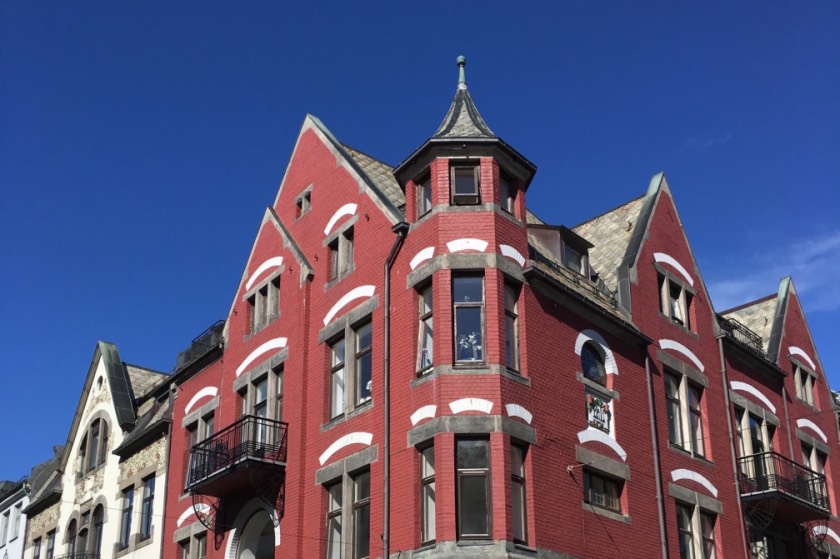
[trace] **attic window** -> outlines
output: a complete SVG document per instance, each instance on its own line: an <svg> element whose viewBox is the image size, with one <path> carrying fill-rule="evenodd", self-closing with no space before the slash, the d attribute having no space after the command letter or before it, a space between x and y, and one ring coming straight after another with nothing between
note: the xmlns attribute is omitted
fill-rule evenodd
<svg viewBox="0 0 840 559"><path fill-rule="evenodd" d="M296 219L301 217L303 215L310 209L311 203L311 190L307 190L301 195L296 199Z"/></svg>
<svg viewBox="0 0 840 559"><path fill-rule="evenodd" d="M580 274L585 275L585 254L578 251L567 244L564 247L564 263L567 267Z"/></svg>
<svg viewBox="0 0 840 559"><path fill-rule="evenodd" d="M514 208L516 192L516 188L512 179L505 175L500 175L500 199L499 201L501 209L512 214L514 213Z"/></svg>
<svg viewBox="0 0 840 559"><path fill-rule="evenodd" d="M418 218L421 217L432 210L432 198L431 177L427 174L425 177L417 181L416 186L418 200L417 207L417 214Z"/></svg>
<svg viewBox="0 0 840 559"><path fill-rule="evenodd" d="M450 179L451 189L452 205L475 205L480 203L479 165L452 165Z"/></svg>

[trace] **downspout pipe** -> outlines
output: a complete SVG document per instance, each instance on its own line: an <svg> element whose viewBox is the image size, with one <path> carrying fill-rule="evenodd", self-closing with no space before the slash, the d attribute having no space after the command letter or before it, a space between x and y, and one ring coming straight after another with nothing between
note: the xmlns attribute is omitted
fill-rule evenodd
<svg viewBox="0 0 840 559"><path fill-rule="evenodd" d="M729 389L730 385L728 377L728 369L726 365L725 354L723 344L723 337L718 338L723 384L723 390L725 398L726 411L726 415L730 445L730 451L733 468L733 480L737 498L739 516L741 520L741 527L742 544L747 558L750 554L746 532L748 528L744 517L741 496L739 480L739 468L736 456L736 441L733 431L732 408L729 393Z"/></svg>
<svg viewBox="0 0 840 559"><path fill-rule="evenodd" d="M658 440L658 434L654 403L652 377L650 366L650 357L646 354L645 361L645 366L647 383L649 410L649 418L651 429L653 462L656 490L656 495L658 518L660 533L661 555L662 559L668 559L669 557L665 518L660 458Z"/></svg>
<svg viewBox="0 0 840 559"><path fill-rule="evenodd" d="M390 325L391 291L390 277L392 268L407 235L409 230L409 225L405 222L399 222L393 226L392 230L397 236L384 265L384 323L383 327L384 337L383 346L384 350L383 383L384 396L383 409L383 528L382 540L383 548L383 558L388 559L390 555Z"/></svg>

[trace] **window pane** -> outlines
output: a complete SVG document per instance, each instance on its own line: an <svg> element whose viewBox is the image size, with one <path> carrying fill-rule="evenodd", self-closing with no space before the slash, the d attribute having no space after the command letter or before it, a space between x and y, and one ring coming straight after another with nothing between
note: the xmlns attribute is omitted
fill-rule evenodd
<svg viewBox="0 0 840 559"><path fill-rule="evenodd" d="M465 277L457 277L453 278L453 303L474 302L483 302L483 277L467 276Z"/></svg>
<svg viewBox="0 0 840 559"><path fill-rule="evenodd" d="M482 308L478 307L457 307L455 320L457 325L456 339L457 341L457 360L483 360L482 322Z"/></svg>
<svg viewBox="0 0 840 559"><path fill-rule="evenodd" d="M516 481L512 483L512 506L514 539L520 541L526 541L525 508L525 496L524 483Z"/></svg>
<svg viewBox="0 0 840 559"><path fill-rule="evenodd" d="M459 505L460 535L485 535L489 534L488 517L488 508L486 484L486 477L482 475L463 475L459 476Z"/></svg>
<svg viewBox="0 0 840 559"><path fill-rule="evenodd" d="M423 486L422 491L422 520L423 524L422 537L423 542L428 542L434 540L436 536L435 517L435 483L431 482Z"/></svg>
<svg viewBox="0 0 840 559"><path fill-rule="evenodd" d="M459 470L468 469L484 469L488 467L489 461L489 448L488 441L484 440L473 440L467 439L457 441L457 467Z"/></svg>
<svg viewBox="0 0 840 559"><path fill-rule="evenodd" d="M455 185L455 194L475 194L478 192L476 181L475 167L462 167L454 169Z"/></svg>
<svg viewBox="0 0 840 559"><path fill-rule="evenodd" d="M368 503L355 509L354 516L354 525L355 529L354 534L354 559L360 559L369 557L370 525L370 505Z"/></svg>
<svg viewBox="0 0 840 559"><path fill-rule="evenodd" d="M331 417L335 417L343 413L344 409L344 369L343 367L331 373Z"/></svg>
<svg viewBox="0 0 840 559"><path fill-rule="evenodd" d="M338 515L328 519L327 534L327 559L341 559L341 517Z"/></svg>
<svg viewBox="0 0 840 559"><path fill-rule="evenodd" d="M431 316L422 321L421 328L420 367L422 369L432 366L433 360L433 319Z"/></svg>
<svg viewBox="0 0 840 559"><path fill-rule="evenodd" d="M595 348L593 348L591 343L587 342L583 347L581 351L581 363L585 377L600 383L604 383L605 371L604 364L600 354Z"/></svg>

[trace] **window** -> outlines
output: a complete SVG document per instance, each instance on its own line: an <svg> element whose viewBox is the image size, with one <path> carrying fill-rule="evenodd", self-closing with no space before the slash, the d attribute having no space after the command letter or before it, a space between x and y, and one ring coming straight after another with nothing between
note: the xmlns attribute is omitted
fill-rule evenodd
<svg viewBox="0 0 840 559"><path fill-rule="evenodd" d="M365 559L369 557L370 531L370 476L369 471L365 471L356 475L353 479L354 492L353 509L353 547L354 551L352 555L353 559Z"/></svg>
<svg viewBox="0 0 840 559"><path fill-rule="evenodd" d="M484 360L483 345L484 317L484 307L483 276L455 276L452 280L452 299L455 337L454 335L456 362L475 362Z"/></svg>
<svg viewBox="0 0 840 559"><path fill-rule="evenodd" d="M297 198L296 203L296 218L298 218L305 214L310 209L311 205L311 190L305 192Z"/></svg>
<svg viewBox="0 0 840 559"><path fill-rule="evenodd" d="M509 370L519 371L519 338L518 315L518 289L506 283L504 290L505 320L505 341L506 365Z"/></svg>
<svg viewBox="0 0 840 559"><path fill-rule="evenodd" d="M280 277L278 276L271 279L266 283L258 288L247 299L249 306L249 332L252 333L259 331L277 318L280 314L279 302L280 288Z"/></svg>
<svg viewBox="0 0 840 559"><path fill-rule="evenodd" d="M12 510L12 524L11 533L9 539L13 540L17 538L19 532L22 507L22 503L14 506Z"/></svg>
<svg viewBox="0 0 840 559"><path fill-rule="evenodd" d="M128 547L130 542L131 528L131 520L134 496L134 490L133 486L123 490L122 495L122 505L121 522L119 546L122 550Z"/></svg>
<svg viewBox="0 0 840 559"><path fill-rule="evenodd" d="M817 407L817 401L814 395L814 389L816 381L815 375L805 368L798 364L794 363L794 370L795 392L798 399L812 407Z"/></svg>
<svg viewBox="0 0 840 559"><path fill-rule="evenodd" d="M421 522L421 544L428 544L434 542L436 537L435 476L435 459L434 446L428 446L420 451L420 500L421 510L420 514Z"/></svg>
<svg viewBox="0 0 840 559"><path fill-rule="evenodd" d="M41 551L41 546L42 542L41 538L38 538L33 541L33 559L40 559Z"/></svg>
<svg viewBox="0 0 840 559"><path fill-rule="evenodd" d="M93 518L93 552L96 557L100 556L101 552L103 534L104 520L104 509L101 504L94 509Z"/></svg>
<svg viewBox="0 0 840 559"><path fill-rule="evenodd" d="M584 501L590 505L621 514L621 496L623 484L621 481L603 475L592 470L584 469L583 473L584 481Z"/></svg>
<svg viewBox="0 0 840 559"><path fill-rule="evenodd" d="M10 518L10 511L6 511L0 518L0 546L4 546L6 544Z"/></svg>
<svg viewBox="0 0 840 559"><path fill-rule="evenodd" d="M459 538L490 538L489 455L489 441L485 439L456 439L457 511L457 534Z"/></svg>
<svg viewBox="0 0 840 559"><path fill-rule="evenodd" d="M200 442L205 440L214 434L214 414L211 412L186 427L186 432L189 456L187 460L187 470L185 476L185 487L190 484L190 478L197 480L211 473L208 469L212 466L208 461L208 456L203 453L196 454L191 452L191 448Z"/></svg>
<svg viewBox="0 0 840 559"><path fill-rule="evenodd" d="M480 203L480 192L479 169L479 165L453 165L450 170L450 177L452 204L457 205L474 205Z"/></svg>
<svg viewBox="0 0 840 559"><path fill-rule="evenodd" d="M701 408L702 388L688 381L685 377L668 372L665 373L667 413L669 432L669 440L671 445L679 447L693 454L701 456L705 454L703 423Z"/></svg>
<svg viewBox="0 0 840 559"><path fill-rule="evenodd" d="M511 493L513 528L514 542L527 543L527 507L525 483L525 464L526 448L512 443L510 448L511 468Z"/></svg>
<svg viewBox="0 0 840 559"><path fill-rule="evenodd" d="M190 541L191 540L187 539L179 542L179 546L180 554L181 559L191 559L190 554Z"/></svg>
<svg viewBox="0 0 840 559"><path fill-rule="evenodd" d="M422 372L429 370L433 365L433 290L430 284L420 291L419 304L418 355L417 371Z"/></svg>
<svg viewBox="0 0 840 559"><path fill-rule="evenodd" d="M420 218L430 211L431 211L433 203L432 198L432 188L430 175L426 175L423 179L419 180L416 184L418 202L417 205L417 217Z"/></svg>
<svg viewBox="0 0 840 559"><path fill-rule="evenodd" d="M581 349L581 366L584 377L603 385L606 383L606 373L604 361L601 351L593 342L585 342Z"/></svg>
<svg viewBox="0 0 840 559"><path fill-rule="evenodd" d="M283 415L283 385L284 371L283 366L276 367L273 372L275 377L275 406L274 419L278 421L282 421Z"/></svg>
<svg viewBox="0 0 840 559"><path fill-rule="evenodd" d="M679 538L680 559L716 559L716 554L714 528L716 520L715 515L702 511L697 507L678 503L676 507Z"/></svg>
<svg viewBox="0 0 840 559"><path fill-rule="evenodd" d="M768 471L772 466L770 457L763 453L772 451L772 440L774 432L774 427L768 424L764 419L745 410L736 407L735 413L738 424L736 430L740 457L754 456L752 460L740 460L741 472L750 479L764 481Z"/></svg>
<svg viewBox="0 0 840 559"><path fill-rule="evenodd" d="M92 422L83 438L78 451L79 469L78 477L82 477L86 473L95 469L106 461L108 450L108 424L103 418L98 418Z"/></svg>
<svg viewBox="0 0 840 559"><path fill-rule="evenodd" d="M802 455L802 462L804 466L824 477L826 474L826 455L819 451L809 444L801 443ZM828 507L828 500L827 487L825 483L812 482L811 488L817 493L824 506Z"/></svg>
<svg viewBox="0 0 840 559"><path fill-rule="evenodd" d="M332 485L327 488L328 501L326 522L327 524L327 559L341 559L342 535L342 521L343 487L340 481Z"/></svg>
<svg viewBox="0 0 840 559"><path fill-rule="evenodd" d="M47 533L47 540L46 559L54 559L55 545L56 535L56 531L52 530Z"/></svg>
<svg viewBox="0 0 840 559"><path fill-rule="evenodd" d="M207 540L206 533L202 533L195 536L195 540L197 553L196 559L205 559L207 552Z"/></svg>
<svg viewBox="0 0 840 559"><path fill-rule="evenodd" d="M369 470L363 470L344 477L325 487L327 493L326 534L326 559L339 559L346 557L353 559L367 559L370 555L370 477ZM351 504L350 508L343 506L345 496ZM344 545L350 546L348 555Z"/></svg>
<svg viewBox="0 0 840 559"><path fill-rule="evenodd" d="M577 273L585 275L585 258L584 254L576 250L567 244L564 243L564 265Z"/></svg>
<svg viewBox="0 0 840 559"><path fill-rule="evenodd" d="M330 407L330 417L334 418L344 413L345 409L345 340L342 338L333 343L330 347L331 358L330 383L331 388Z"/></svg>
<svg viewBox="0 0 840 559"><path fill-rule="evenodd" d="M671 278L660 274L659 277L660 299L660 312L674 322L688 329L692 329L690 317L691 316L693 295L686 287Z"/></svg>
<svg viewBox="0 0 840 559"><path fill-rule="evenodd" d="M351 227L342 232L332 241L327 245L330 253L330 261L329 280L332 281L344 278L354 270L354 253L353 238L354 240L353 228Z"/></svg>
<svg viewBox="0 0 840 559"><path fill-rule="evenodd" d="M344 332L349 338L343 337L337 339L330 344L330 419L335 418L370 401L372 396L372 376L373 372L372 351L372 326L369 321L348 329ZM346 359L346 348L348 341L352 346L352 358L348 363Z"/></svg>
<svg viewBox="0 0 840 559"><path fill-rule="evenodd" d="M152 533L153 506L155 486L155 477L151 476L143 480L143 492L142 511L140 533L140 537L143 539L150 537Z"/></svg>
<svg viewBox="0 0 840 559"><path fill-rule="evenodd" d="M513 182L510 178L503 174L500 174L500 205L501 209L511 214L514 214L515 202L516 188L513 184Z"/></svg>
<svg viewBox="0 0 840 559"><path fill-rule="evenodd" d="M72 520L68 525L67 534L67 553L71 555L75 554L76 550L77 530L77 525L76 520Z"/></svg>

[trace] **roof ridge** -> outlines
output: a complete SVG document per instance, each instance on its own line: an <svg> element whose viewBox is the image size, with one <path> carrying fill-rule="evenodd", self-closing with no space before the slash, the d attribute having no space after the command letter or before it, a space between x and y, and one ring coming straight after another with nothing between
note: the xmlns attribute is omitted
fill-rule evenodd
<svg viewBox="0 0 840 559"><path fill-rule="evenodd" d="M394 167L393 166L385 162L380 159L370 155L370 154L347 144L343 142L340 142L343 147L348 150L355 152L364 156L370 159L375 162L379 163L386 166L393 171Z"/></svg>
<svg viewBox="0 0 840 559"><path fill-rule="evenodd" d="M573 230L577 228L592 222L598 219L606 216L623 208L624 208L632 203L636 202L645 198L646 194L643 194L616 206L611 209L602 212L590 218L569 228L573 229Z"/></svg>
<svg viewBox="0 0 840 559"><path fill-rule="evenodd" d="M735 312L766 302L772 299L777 298L778 294L776 293L772 293L765 296L759 298L725 310L719 312L718 314L723 315L729 314Z"/></svg>

